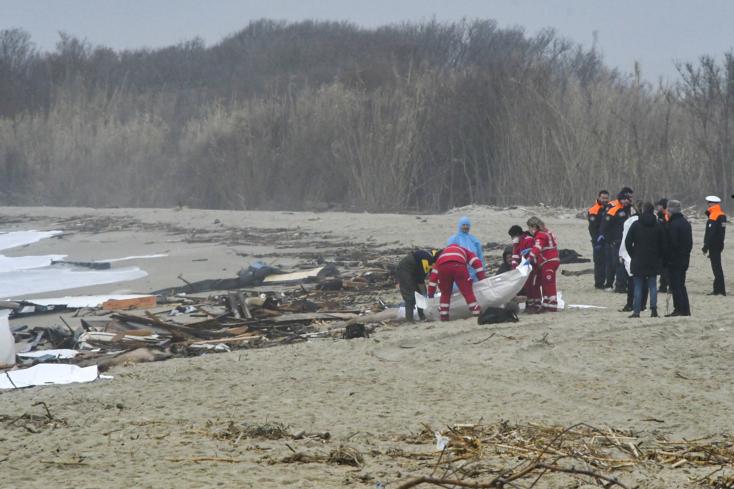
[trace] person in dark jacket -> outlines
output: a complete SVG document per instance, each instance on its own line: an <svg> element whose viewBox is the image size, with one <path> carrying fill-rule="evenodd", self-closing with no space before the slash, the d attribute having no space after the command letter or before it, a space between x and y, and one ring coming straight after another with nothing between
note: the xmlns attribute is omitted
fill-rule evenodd
<svg viewBox="0 0 734 489"><path fill-rule="evenodd" d="M631 209L631 198L629 194L623 193L619 193L617 199L609 203L603 219L600 225L597 243L605 246L606 273L606 278L605 289L613 290L619 293L627 293L627 276L623 266L619 260L619 252L621 245L624 223L630 215Z"/></svg>
<svg viewBox="0 0 734 489"><path fill-rule="evenodd" d="M681 203L676 200L669 200L668 205L668 211L670 218L666 229L667 243L666 263L669 274L669 285L673 298L674 309L672 313L666 315L666 317L677 316L691 316L690 307L686 286L686 275L689 264L691 251L693 246L692 229L690 224L681 212Z"/></svg>
<svg viewBox="0 0 734 489"><path fill-rule="evenodd" d="M656 204L656 215L663 228L666 229L670 219L670 216L668 210L668 198L660 198ZM667 293L669 285L669 272L665 263L664 263L661 271L658 292L661 293Z"/></svg>
<svg viewBox="0 0 734 489"><path fill-rule="evenodd" d="M660 272L665 251L665 241L664 230L656 218L653 205L649 202L645 202L639 220L631 225L625 241L625 245L631 258L631 272L633 276L635 293L632 318L640 317L640 313L642 300L643 284L647 282L649 293L649 300L651 312L651 317L658 317L657 310L657 277Z"/></svg>
<svg viewBox="0 0 734 489"><path fill-rule="evenodd" d="M499 275L506 272L513 270L513 246L505 246L502 257L502 262L499 267L495 274L495 275Z"/></svg>
<svg viewBox="0 0 734 489"><path fill-rule="evenodd" d="M721 263L721 255L724 245L727 217L721 207L721 199L716 196L708 196L706 199L708 208L706 212L708 218L705 233L702 251L704 255L708 254L714 276L713 292L707 295L719 295L726 296L724 275Z"/></svg>
<svg viewBox="0 0 734 489"><path fill-rule="evenodd" d="M587 210L588 229L593 249L594 277L595 288L600 289L604 289L606 273L605 246L601 243L596 242L599 236L600 225L604 217L609 201L609 192L606 190L601 190L598 194L595 204Z"/></svg>
<svg viewBox="0 0 734 489"><path fill-rule="evenodd" d="M405 303L406 318L409 322L414 320L414 309L416 304L415 297L416 292L425 295L426 291L425 281L426 277L434 263L436 254L425 250L415 250L404 257L399 263L397 267L396 273L399 284L401 295ZM418 314L420 319L426 319L422 309L418 309Z"/></svg>

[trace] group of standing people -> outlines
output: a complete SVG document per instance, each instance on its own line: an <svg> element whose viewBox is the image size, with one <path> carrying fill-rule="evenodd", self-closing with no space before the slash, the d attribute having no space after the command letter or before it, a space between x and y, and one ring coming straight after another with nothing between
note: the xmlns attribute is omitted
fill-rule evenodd
<svg viewBox="0 0 734 489"><path fill-rule="evenodd" d="M595 203L588 211L588 228L594 252L594 275L596 288L627 294L627 302L622 311L632 312L631 317L639 317L648 297L652 317L657 317L657 282L660 275L661 291L672 293L674 308L668 316L690 316L691 312L686 285L686 277L693 245L691 225L682 213L680 201L663 199L657 202L657 208L650 202L637 201L634 205L632 188L625 187L617 195L615 200L609 201L609 192L605 190L599 192ZM721 199L715 195L706 197L708 217L702 252L709 257L714 275L713 295L726 295L721 259L725 236L726 216L721 208Z"/></svg>
<svg viewBox="0 0 734 489"><path fill-rule="evenodd" d="M441 294L438 312L442 321L448 321L451 295L455 287L461 292L473 314L477 316L482 312L474 294L472 282L487 278L481 241L471 234L471 221L465 216L459 220L457 233L450 237L445 248L437 250L415 250L404 257L399 263L396 270L401 294L405 303L406 317L409 321L414 320L415 296L416 292L432 298L438 289ZM513 248L504 254L506 258L498 273L510 270L520 265L522 259L532 262L533 268L525 286L525 293L528 297L526 312L537 313L557 310L556 274L560 263L556 239L540 218L534 216L527 220L527 231L516 225L511 228L509 233L513 240ZM424 318L423 310L417 309L419 317ZM428 278L428 287L424 284Z"/></svg>

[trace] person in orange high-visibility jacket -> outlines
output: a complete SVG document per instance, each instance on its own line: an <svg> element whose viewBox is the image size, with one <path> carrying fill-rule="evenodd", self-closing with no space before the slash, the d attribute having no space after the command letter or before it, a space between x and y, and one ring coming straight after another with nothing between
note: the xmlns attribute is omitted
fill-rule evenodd
<svg viewBox="0 0 734 489"><path fill-rule="evenodd" d="M726 296L724 276L721 259L721 255L724 248L725 234L727 221L727 217L721 206L721 199L716 196L707 196L706 199L708 209L706 210L707 220L702 251L704 255L708 254L714 276L713 291L707 295L719 295Z"/></svg>
<svg viewBox="0 0 734 489"><path fill-rule="evenodd" d="M606 248L603 243L597 243L601 222L603 221L609 202L609 192L606 190L601 190L598 194L595 204L587 210L588 229L593 249L594 275L595 288L600 289L604 289L606 278L606 267L607 269L605 254Z"/></svg>
<svg viewBox="0 0 734 489"><path fill-rule="evenodd" d="M449 321L449 313L450 301L454 283L455 283L464 297L473 315L478 316L481 310L473 291L471 278L468 271L468 266L475 270L479 280L484 280L486 277L483 265L479 258L472 252L458 245L449 245L439 254L429 276L429 282L427 290L428 298L434 298L437 286L441 293L439 308L440 321Z"/></svg>
<svg viewBox="0 0 734 489"><path fill-rule="evenodd" d="M529 287L526 310L531 313L538 312L556 312L558 307L556 281L556 274L560 264L558 249L556 240L552 233L548 230L543 221L534 216L527 220L528 227L535 237L534 244L528 256L536 270L533 283Z"/></svg>

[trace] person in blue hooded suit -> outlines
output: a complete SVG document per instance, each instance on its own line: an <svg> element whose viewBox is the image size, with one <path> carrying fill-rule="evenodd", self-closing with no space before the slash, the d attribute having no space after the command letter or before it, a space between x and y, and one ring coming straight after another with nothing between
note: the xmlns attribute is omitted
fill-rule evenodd
<svg viewBox="0 0 734 489"><path fill-rule="evenodd" d="M447 243L447 246L453 244L458 245L472 252L480 259L482 266L486 268L486 264L483 256L482 245L479 239L471 234L470 235L471 223L468 217L465 216L460 218L458 225L458 232L450 237ZM473 281L477 280L476 272L471 268L469 268L470 274Z"/></svg>

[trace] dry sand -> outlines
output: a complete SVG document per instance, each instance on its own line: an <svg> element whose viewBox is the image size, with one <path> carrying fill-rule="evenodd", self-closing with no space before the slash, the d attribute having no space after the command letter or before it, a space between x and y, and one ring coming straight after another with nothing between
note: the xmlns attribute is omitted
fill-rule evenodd
<svg viewBox="0 0 734 489"><path fill-rule="evenodd" d="M0 486L10 488L224 487L299 488L374 487L378 480L392 487L413 473L412 464L384 455L388 449L402 446L393 436L420 431L424 422L438 429L454 423L507 420L567 425L579 422L674 437L694 437L734 431L732 297L707 297L712 278L707 260L699 253L704 221L694 221L694 250L688 284L694 317L631 320L617 310L624 304L624 296L593 290L591 275L558 278L566 303L605 306L604 310L569 310L555 315L523 316L518 324L487 327L470 320L384 327L367 340L320 340L288 346L113 368L114 379L82 385L41 387L0 394L0 415L43 414L40 400L68 424L34 433L2 423L0 433ZM138 281L49 294L142 292L180 284L179 273L189 281L231 276L255 254L280 251L270 246L184 242L182 235L165 231L172 226L191 229L248 228L287 228L294 233L331 232L334 239L395 245L442 245L462 212L425 216L357 214L130 209L0 208L2 229L63 229L70 234L11 251L16 254L68 253L71 259L87 260L168 252L167 258L127 262L145 268L151 275ZM590 254L586 225L573 211L474 208L467 211L482 241L505 242L507 229L536 211L556 234L562 247ZM295 431L331 432L332 440L221 440L210 434L225 429L230 421L254 423L281 422ZM616 474L631 486L664 488L696 486L691 480L704 474L700 470L647 468ZM342 443L354 447L366 455L363 468L326 464L272 463L296 451L327 454ZM73 232L82 215L113 224L128 216L146 224L119 231ZM734 274L734 254L728 249L724 261L725 273ZM223 457L238 462L191 461L197 457ZM298 261L292 255L277 262L285 267ZM556 487L551 478L535 487ZM660 308L665 313L667 296L660 296ZM572 271L589 267L582 264L564 267ZM62 465L82 459L83 465Z"/></svg>

